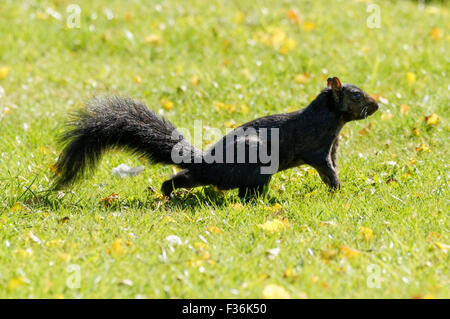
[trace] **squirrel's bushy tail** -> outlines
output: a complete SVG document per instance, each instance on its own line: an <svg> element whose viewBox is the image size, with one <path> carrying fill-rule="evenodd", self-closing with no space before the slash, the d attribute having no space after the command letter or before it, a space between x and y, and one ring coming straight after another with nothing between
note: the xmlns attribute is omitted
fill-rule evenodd
<svg viewBox="0 0 450 319"><path fill-rule="evenodd" d="M174 164L184 168L187 164L174 163L171 155L173 147L180 142L183 147L183 152L189 152L191 157L199 153L176 129L170 122L158 116L143 104L128 98L110 97L106 98L95 98L88 102L87 107L77 112L69 124L70 128L61 136L60 140L65 146L56 164L57 175L53 185L55 189L59 189L70 184L83 176L88 170L92 170L96 165L105 151L114 148L124 149L146 157L153 163Z"/></svg>

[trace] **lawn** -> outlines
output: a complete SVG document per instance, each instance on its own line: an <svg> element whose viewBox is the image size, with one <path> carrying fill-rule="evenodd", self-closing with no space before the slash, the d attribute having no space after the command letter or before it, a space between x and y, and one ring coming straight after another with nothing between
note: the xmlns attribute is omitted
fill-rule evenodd
<svg viewBox="0 0 450 319"><path fill-rule="evenodd" d="M439 1L418 5L416 1L376 1L378 7L371 7L369 1L142 1L2 0L0 6L0 298L257 298L268 297L315 298L450 298L449 141L449 95L450 9L447 3ZM61 149L56 137L63 132L68 115L94 95L117 94L137 98L178 126L193 132L194 121L201 121L205 135L210 128L226 129L267 114L287 112L305 107L325 86L329 75L358 86L377 97L381 109L368 119L347 124L342 132L338 163L342 190L331 194L312 168L303 166L276 174L271 183L268 198L246 203L239 200L236 191L220 192L209 186L182 192L168 201L158 193L161 183L174 172L171 166L150 165L138 157L119 151L106 154L94 174L62 192L49 192L53 166ZM132 166L146 165L141 175L119 179L111 171L122 163ZM203 147L214 141L204 138ZM77 26L77 6L81 9Z"/></svg>

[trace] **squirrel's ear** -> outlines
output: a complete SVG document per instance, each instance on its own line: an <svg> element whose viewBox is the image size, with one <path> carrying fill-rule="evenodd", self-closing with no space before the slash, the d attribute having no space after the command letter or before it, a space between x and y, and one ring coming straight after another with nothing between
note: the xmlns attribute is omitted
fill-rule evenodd
<svg viewBox="0 0 450 319"><path fill-rule="evenodd" d="M336 77L332 77L334 78L328 78L327 83L327 87L335 90L336 89L340 89L342 86L340 80Z"/></svg>

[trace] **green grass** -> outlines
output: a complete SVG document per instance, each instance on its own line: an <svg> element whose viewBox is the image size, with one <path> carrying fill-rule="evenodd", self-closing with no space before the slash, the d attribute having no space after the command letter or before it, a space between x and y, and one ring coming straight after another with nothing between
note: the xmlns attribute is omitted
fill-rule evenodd
<svg viewBox="0 0 450 319"><path fill-rule="evenodd" d="M2 1L0 5L0 67L10 67L9 73L0 82L0 297L77 298L105 297L192 298L261 298L265 287L272 284L283 287L292 298L371 298L450 297L449 256L441 244L449 245L449 59L449 7L443 2L431 2L420 11L415 1L377 1L381 11L381 28L371 29L366 26L367 14L365 1L168 1L160 2L143 1ZM263 115L304 108L325 85L327 76L337 76L383 98L379 111L368 119L347 124L339 152L339 172L343 190L332 195L314 172L303 166L277 174L271 183L269 199L241 205L235 190L221 194L210 188L198 188L165 202L146 188L157 188L172 172L172 167L147 165L141 175L124 180L113 176L111 170L119 164L142 165L141 160L124 153L108 153L94 174L63 193L48 193L51 169L60 149L56 141L70 110L79 107L94 94L124 94L141 100L180 127L192 129L194 120L201 120L204 126L225 129L228 121L240 124ZM65 28L66 6L75 2L82 8L80 28ZM272 234L257 226L273 219L286 219L290 225ZM73 277L69 264L80 268L80 289L72 289L65 283ZM370 288L371 269L379 270L380 288ZM299 25L289 20L286 15L291 8L299 9ZM216 101L237 106L237 111L217 110ZM441 118L437 125L428 125L424 117L435 113ZM183 244L171 247L166 236L179 235ZM175 102L171 112L161 108L162 97ZM102 200L114 192L120 197L107 207ZM282 39L280 49L263 39L272 36ZM346 256L341 247L357 248L359 256ZM306 83L296 83L296 75L306 73L311 76ZM44 13L49 7L61 14L60 20ZM364 239L360 227L372 229L373 237ZM160 37L159 43L146 43L145 38L152 34ZM407 83L407 71L416 74L416 82ZM304 30L306 20L315 24L313 30ZM189 83L192 75L199 76L198 86ZM402 104L410 106L408 115L399 111ZM273 257L266 251L279 247L279 254ZM430 34L436 28L442 33L435 40ZM423 143L430 152L415 151ZM240 112L242 103L248 106L250 112ZM358 133L372 123L367 135ZM212 233L210 226L215 226L223 233ZM412 128L419 128L420 136L413 135Z"/></svg>

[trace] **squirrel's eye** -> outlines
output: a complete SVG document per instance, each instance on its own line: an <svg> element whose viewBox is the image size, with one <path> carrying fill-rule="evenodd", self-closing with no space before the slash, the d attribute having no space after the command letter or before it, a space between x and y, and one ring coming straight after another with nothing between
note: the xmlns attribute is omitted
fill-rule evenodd
<svg viewBox="0 0 450 319"><path fill-rule="evenodd" d="M353 98L357 99L361 98L362 95L360 94L362 93L356 92L354 93L353 94Z"/></svg>

